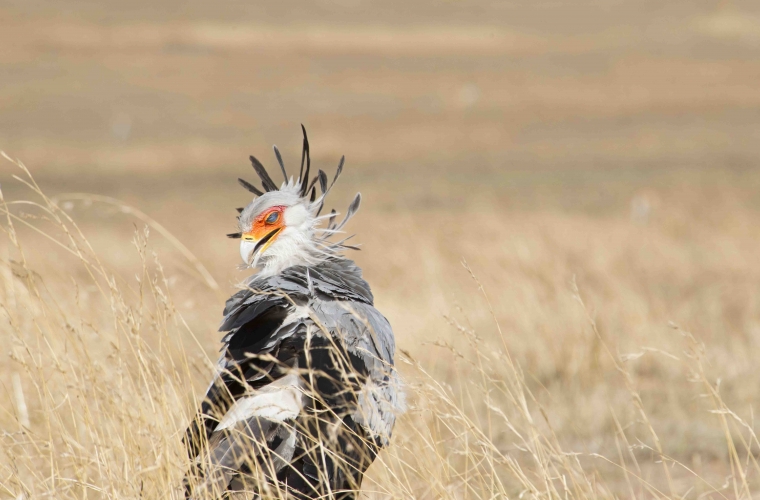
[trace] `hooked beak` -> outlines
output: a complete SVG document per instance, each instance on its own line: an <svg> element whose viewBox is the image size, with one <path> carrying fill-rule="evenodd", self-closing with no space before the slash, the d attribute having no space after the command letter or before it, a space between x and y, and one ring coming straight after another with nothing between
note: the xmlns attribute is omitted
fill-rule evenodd
<svg viewBox="0 0 760 500"><path fill-rule="evenodd" d="M241 239L240 250L240 254L243 261L250 267L254 267L259 257L271 244L279 233L284 228L280 227L273 230L258 240L250 233L243 234Z"/></svg>

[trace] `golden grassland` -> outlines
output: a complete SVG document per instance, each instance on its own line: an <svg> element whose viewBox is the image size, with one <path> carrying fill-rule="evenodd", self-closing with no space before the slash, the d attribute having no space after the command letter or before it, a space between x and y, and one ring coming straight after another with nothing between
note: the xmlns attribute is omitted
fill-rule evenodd
<svg viewBox="0 0 760 500"><path fill-rule="evenodd" d="M398 338L398 366L405 380L409 409L399 420L392 443L372 467L363 488L367 498L751 498L757 492L759 473L753 406L758 394L755 363L760 318L756 245L759 235L751 186L755 174L740 173L731 181L693 184L689 194L671 198L653 189L634 198L630 212L602 216L480 208L450 213L412 212L394 219L401 229L387 229L386 213L368 208L357 219L365 250L357 256L373 285L378 304L394 325ZM138 209L101 196L48 198L19 163L16 182L28 185L15 199L3 199L4 254L2 264L3 341L7 354L2 364L0 494L9 498L181 498L181 477L188 466L180 440L208 379L220 336L214 330L228 285L221 286L178 238Z"/></svg>
<svg viewBox="0 0 760 500"><path fill-rule="evenodd" d="M760 358L760 172L758 2L580 2L388 1L370 10L369 4L306 2L130 2L129 7L72 0L65 9L31 1L0 4L0 146L13 160L1 157L0 334L0 498L181 498L181 479L188 466L180 439L211 374L221 335L216 331L224 301L242 280L236 243L223 235L235 231L234 208L249 201L233 178L253 176L244 158L252 153L271 166L270 145L277 142L290 169L300 152L299 122L309 129L315 165L331 173L343 153L348 165L330 200L339 211L361 190L365 203L349 227L364 250L353 254L373 288L377 305L394 327L409 407L362 486L366 498L474 499L487 498L755 498L760 490L755 408L760 389L756 360ZM28 164L38 184L16 158Z"/></svg>

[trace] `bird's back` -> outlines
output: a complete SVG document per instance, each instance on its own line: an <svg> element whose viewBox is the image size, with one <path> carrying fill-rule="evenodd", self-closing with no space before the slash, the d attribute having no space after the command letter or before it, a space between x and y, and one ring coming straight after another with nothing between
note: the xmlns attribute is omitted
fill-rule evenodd
<svg viewBox="0 0 760 500"><path fill-rule="evenodd" d="M220 331L227 332L215 376L197 416L187 432L186 442L195 466L187 481L189 497L218 498L226 491L248 491L250 496L275 496L278 489L294 498L316 498L332 494L337 498L352 498L367 467L371 464L379 448L387 444L400 404L394 367L394 336L388 321L374 308L371 290L353 261L335 256L313 266L292 266L273 276L250 278L245 288L228 298Z"/></svg>

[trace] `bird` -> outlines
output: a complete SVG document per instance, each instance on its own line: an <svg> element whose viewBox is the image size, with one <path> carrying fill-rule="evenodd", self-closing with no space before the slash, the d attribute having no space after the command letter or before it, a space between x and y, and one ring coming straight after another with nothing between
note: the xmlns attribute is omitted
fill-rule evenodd
<svg viewBox="0 0 760 500"><path fill-rule="evenodd" d="M333 498L345 500L357 498L364 474L382 448L388 446L397 416L405 410L403 391L394 365L395 337L389 321L375 308L373 294L358 265L343 254L348 249L359 249L345 238L333 241L359 209L361 194L357 193L339 224L336 210L321 216L326 198L342 173L345 160L342 156L331 184L322 169L310 180L311 163L309 140L302 124L303 143L299 176L288 176L280 151L273 148L284 179L279 188L259 160L250 155L251 164L261 181L261 189L242 179L237 179L255 198L238 212L238 231L226 236L240 240L240 252L244 268L255 270L226 302L219 331L223 333L221 355L205 395L183 438L191 463L184 482L187 499Z"/></svg>

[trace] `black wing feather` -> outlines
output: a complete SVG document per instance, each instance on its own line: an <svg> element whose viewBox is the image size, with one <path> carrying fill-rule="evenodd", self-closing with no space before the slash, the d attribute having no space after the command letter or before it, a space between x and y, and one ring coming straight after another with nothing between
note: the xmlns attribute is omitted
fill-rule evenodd
<svg viewBox="0 0 760 500"><path fill-rule="evenodd" d="M294 266L275 276L250 281L247 288L236 293L226 302L221 330L227 332L217 378L210 388L195 419L187 430L185 441L191 458L198 457L205 443L209 450L209 463L196 462L193 472L199 481L186 480L188 496L202 495L215 485L232 490L245 483L246 471L241 456L266 462L263 456L250 457L251 452L269 454L283 442L283 434L300 428L295 448L289 450L292 459L268 477L284 483L301 498L321 498L331 489L356 489L381 444L367 434L366 423L351 415L357 404L358 387L368 377L377 375L392 358L392 339L377 347L366 333L367 325L382 332L390 332L386 322L372 306L372 294L358 267L347 259L338 259L310 267ZM215 430L222 417L237 399L284 375L287 367L305 367L314 377L316 392L309 396L307 406L321 415L320 419L307 418L293 428L257 416L236 424L234 432ZM343 426L337 437L337 454L332 454L325 462L310 456L309 438L301 432L306 429L309 435L330 435L335 432L335 424ZM310 304L333 339L314 329L311 315L285 324L293 304ZM358 321L350 310L359 310L366 320ZM345 379L346 370L356 373L354 378ZM307 325L312 325L312 333L307 342ZM355 389L347 390L345 383L356 385ZM337 345L335 338L346 338Z"/></svg>

